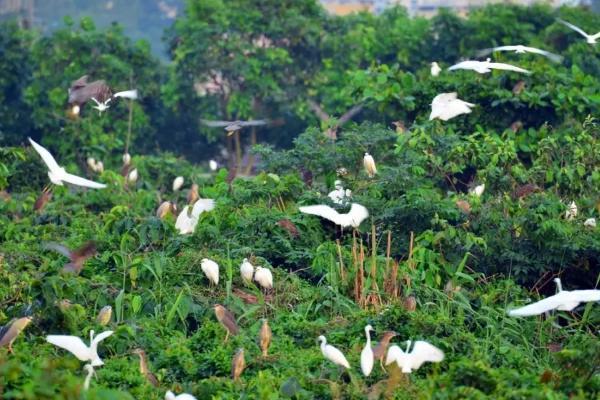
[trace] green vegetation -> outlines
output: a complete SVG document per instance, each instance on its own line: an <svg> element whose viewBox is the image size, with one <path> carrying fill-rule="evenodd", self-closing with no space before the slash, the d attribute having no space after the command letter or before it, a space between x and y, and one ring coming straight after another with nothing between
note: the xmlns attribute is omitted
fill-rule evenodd
<svg viewBox="0 0 600 400"><path fill-rule="evenodd" d="M600 280L600 233L583 222L600 214L600 50L554 20L558 15L592 32L600 26L600 17L579 8L492 6L475 11L466 20L444 11L431 20L409 18L401 8L380 15L326 16L314 1L189 0L186 12L165 35L174 62L166 67L153 58L146 43L130 41L117 25L101 32L88 17L44 37L10 23L0 25L0 233L0 325L28 313L35 319L15 341L13 354L0 347L0 398L5 399L163 399L166 390L192 393L199 399L364 399L592 399L600 396L600 308L594 303L540 317L509 318L505 311L554 292L552 277L561 276L566 290L597 287ZM445 352L445 360L404 376L392 365L384 372L377 363L369 379L360 374L359 361L366 323L375 327L374 341L387 329L399 332L394 341L427 340ZM87 104L78 119L68 117L66 101L69 82L87 73L119 90L137 86L142 98L133 104L131 154L141 179L128 187L119 172L128 129L129 108L122 100L100 115ZM436 60L444 67L483 48L501 44L523 44L543 48L566 57L557 64L537 55L494 54L492 58L534 71L527 76L501 70L482 76L466 70L430 77L429 62ZM298 212L300 205L325 204L337 178L352 191L352 201L367 206L371 215L358 230L340 230L324 220ZM33 205L48 181L45 167L32 148L23 146L28 135L41 141L67 170L110 185L101 191L54 186L51 201L39 212ZM45 341L47 334L67 334L87 338L91 329L116 331L98 347L104 363L85 393L83 362ZM192 181L200 186L200 197L216 199L216 209L202 214L194 235L178 235L172 215L162 220L154 216L161 199L175 201L181 210ZM66 258L44 248L44 242L61 242L74 248L94 239L99 254L87 261L80 275L61 273ZM472 113L445 122L428 120L432 97L454 90L466 101L477 104ZM238 163L244 149L257 161L257 171L229 182L230 168L209 172L205 165L224 146ZM322 133L336 121L318 123L307 105L310 98L335 117L360 101L365 105L355 122L342 126L335 142ZM278 124L232 136L200 126L200 119L270 118ZM275 288L270 294L242 282L238 268L245 257L274 271ZM343 373L322 357L316 338L322 334L347 355L353 369ZM225 331L214 317L213 304L224 304L236 317L242 333L224 342ZM144 348L161 388L153 388L140 373L135 347ZM257 340L262 318L268 318L274 337L267 359L262 357ZM203 257L220 264L221 282L212 288L199 266ZM240 346L245 350L247 367L238 382L230 379L232 357ZM361 164L365 151L375 156L379 174L369 179ZM103 160L105 171L97 175L85 168L87 156ZM108 304L114 311L109 326L101 327L95 317ZM218 71L224 90L198 91ZM172 179L185 176L185 191L171 192ZM579 214L570 221L564 215L571 200L576 202ZM486 183L481 198L469 193L470 187ZM401 132L389 127L399 119L407 129ZM287 230L281 220L292 222L299 234ZM259 38L269 38L271 46L256 45Z"/></svg>

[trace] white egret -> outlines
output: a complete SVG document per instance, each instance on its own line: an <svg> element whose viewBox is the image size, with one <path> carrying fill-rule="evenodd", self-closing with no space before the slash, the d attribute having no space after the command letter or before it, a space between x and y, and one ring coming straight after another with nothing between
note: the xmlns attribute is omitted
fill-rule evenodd
<svg viewBox="0 0 600 400"><path fill-rule="evenodd" d="M64 182L79 186L99 189L107 187L105 186L107 185L99 183L67 173L64 168L59 166L49 151L31 139L29 138L31 144L41 157L48 169L48 175L51 182L62 187Z"/></svg>
<svg viewBox="0 0 600 400"><path fill-rule="evenodd" d="M137 168L135 168L129 172L127 176L127 182L131 184L135 184L139 176Z"/></svg>
<svg viewBox="0 0 600 400"><path fill-rule="evenodd" d="M349 369L350 367L349 363L344 355L340 350L333 346L328 344L325 337L321 335L317 338L320 343L320 348L324 357L335 364L343 367Z"/></svg>
<svg viewBox="0 0 600 400"><path fill-rule="evenodd" d="M576 204L573 200L568 207L565 213L565 218L570 221L573 220L574 220L578 213L578 209Z"/></svg>
<svg viewBox="0 0 600 400"><path fill-rule="evenodd" d="M206 258L201 259L201 268L204 273L211 283L218 286L219 278L219 268L218 264L214 261Z"/></svg>
<svg viewBox="0 0 600 400"><path fill-rule="evenodd" d="M596 226L596 219L594 218L589 218L584 221L584 226L590 228L595 228Z"/></svg>
<svg viewBox="0 0 600 400"><path fill-rule="evenodd" d="M466 102L457 98L457 92L452 92L450 93L443 93L436 96L431 103L432 109L429 120L438 119L446 121L459 115L471 113L471 107L475 107L475 104Z"/></svg>
<svg viewBox="0 0 600 400"><path fill-rule="evenodd" d="M254 278L255 281L258 282L261 287L266 290L273 288L273 276L271 271L267 268L257 266L255 271Z"/></svg>
<svg viewBox="0 0 600 400"><path fill-rule="evenodd" d="M595 302L600 301L600 290L596 289L588 290L581 290L567 291L562 289L562 285L559 278L554 279L558 289L558 293L539 301L523 307L509 311L507 315L514 316L527 316L538 315L554 309L566 311L570 311L576 308L581 302Z"/></svg>
<svg viewBox="0 0 600 400"><path fill-rule="evenodd" d="M183 186L184 182L184 177L180 176L178 176L173 180L172 187L173 191L177 191Z"/></svg>
<svg viewBox="0 0 600 400"><path fill-rule="evenodd" d="M363 160L363 164L368 176L371 178L377 173L377 169L373 158L369 153L365 153Z"/></svg>
<svg viewBox="0 0 600 400"><path fill-rule="evenodd" d="M95 367L103 365L104 363L97 354L97 347L100 342L113 334L113 331L106 331L94 337L94 331L90 330L90 345L89 347L85 345L81 338L75 336L63 335L50 335L45 339L49 342L70 352L74 355L81 361L91 361L91 366Z"/></svg>
<svg viewBox="0 0 600 400"><path fill-rule="evenodd" d="M100 173L104 172L104 165L102 161L98 160L96 163L96 168L95 172Z"/></svg>
<svg viewBox="0 0 600 400"><path fill-rule="evenodd" d="M213 210L215 206L214 199L197 199L190 211L190 206L186 205L178 216L175 225L176 229L178 229L181 234L188 234L193 233L197 225L200 216L203 212L207 212Z"/></svg>
<svg viewBox="0 0 600 400"><path fill-rule="evenodd" d="M95 371L92 365L90 364L85 364L83 368L88 373L85 379L83 388L85 389L83 390L89 390L89 388L92 376L95 375Z"/></svg>
<svg viewBox="0 0 600 400"><path fill-rule="evenodd" d="M86 160L86 162L89 168L93 171L95 171L96 165L96 160L94 158L90 157L89 156Z"/></svg>
<svg viewBox="0 0 600 400"><path fill-rule="evenodd" d="M479 57L484 56L494 52L509 51L513 51L518 54L532 53L542 55L546 57L555 62L561 62L563 57L548 51L542 50L537 48L520 45L506 45L492 48L482 49L478 54Z"/></svg>
<svg viewBox="0 0 600 400"><path fill-rule="evenodd" d="M414 370L417 370L424 362L440 362L444 359L444 355L443 351L427 342L423 341L416 341L411 352L409 352L412 341L407 341L406 353L397 345L393 345L389 348L385 364L388 365L395 361L403 373L410 373Z"/></svg>
<svg viewBox="0 0 600 400"><path fill-rule="evenodd" d="M439 75L442 70L440 66L439 66L437 62L433 62L432 61L430 70L431 76L435 77L439 76Z"/></svg>
<svg viewBox="0 0 600 400"><path fill-rule="evenodd" d="M125 165L129 165L131 161L131 157L129 153L124 153L122 157L123 164Z"/></svg>
<svg viewBox="0 0 600 400"><path fill-rule="evenodd" d="M335 190L328 193L328 197L332 200L332 202L339 205L343 205L350 201L352 194L351 190L343 188L342 182L340 180L336 180L334 184Z"/></svg>
<svg viewBox="0 0 600 400"><path fill-rule="evenodd" d="M600 32L597 33L593 35L591 35L585 32L580 28L568 22L561 19L557 19L557 21L577 32L586 38L586 42L590 44L595 44L600 37Z"/></svg>
<svg viewBox="0 0 600 400"><path fill-rule="evenodd" d="M331 221L337 225L344 227L353 226L351 227L358 228L363 221L369 216L368 210L363 206L357 203L352 203L349 213L341 214L334 209L326 205L322 205L304 206L299 208L300 211L307 214L316 215Z"/></svg>
<svg viewBox="0 0 600 400"><path fill-rule="evenodd" d="M373 369L374 361L374 354L371 345L370 331L374 331L371 325L367 325L364 329L366 337L366 342L365 346L361 352L361 357L360 361L361 365L361 369L364 375L368 377Z"/></svg>
<svg viewBox="0 0 600 400"><path fill-rule="evenodd" d="M508 64L504 63L495 63L490 61L492 60L488 58L486 61L481 61L471 60L463 61L452 66L447 69L450 71L461 69L468 70L472 70L481 74L487 73L491 71L492 69L503 70L518 72L528 74L532 73L531 72L522 68Z"/></svg>
<svg viewBox="0 0 600 400"><path fill-rule="evenodd" d="M474 188L469 190L469 193L476 196L477 197L481 197L485 190L485 183L484 183L474 187Z"/></svg>
<svg viewBox="0 0 600 400"><path fill-rule="evenodd" d="M240 266L240 272L241 276L244 281L244 282L249 283L253 280L254 272L254 266L249 262L247 258L244 258L241 265Z"/></svg>
<svg viewBox="0 0 600 400"><path fill-rule="evenodd" d="M216 171L218 167L218 165L217 161L211 159L209 162L209 169L212 171Z"/></svg>
<svg viewBox="0 0 600 400"><path fill-rule="evenodd" d="M180 394L176 396L172 391L167 391L165 395L165 400L197 400L196 397L186 393Z"/></svg>

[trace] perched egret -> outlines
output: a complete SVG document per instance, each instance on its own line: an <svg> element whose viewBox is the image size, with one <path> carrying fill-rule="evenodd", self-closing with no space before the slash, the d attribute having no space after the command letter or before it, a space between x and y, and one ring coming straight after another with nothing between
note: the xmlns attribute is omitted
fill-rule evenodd
<svg viewBox="0 0 600 400"><path fill-rule="evenodd" d="M94 338L94 331L90 330L90 345L89 347L85 345L81 338L75 336L61 335L50 335L45 339L49 342L70 352L74 355L81 361L91 361L91 366L95 367L103 365L104 363L98 355L97 350L98 343L113 334L113 331L105 331Z"/></svg>
<svg viewBox="0 0 600 400"><path fill-rule="evenodd" d="M84 387L83 385L84 390L89 390L90 383L93 375L95 375L95 371L93 366L90 364L85 364L83 368L86 372L87 370L87 375L84 381Z"/></svg>
<svg viewBox="0 0 600 400"><path fill-rule="evenodd" d="M391 339L398 335L393 331L387 331L383 333L382 337L376 346L373 347L373 355L374 359L379 361L383 370L383 365L384 357L386 354Z"/></svg>
<svg viewBox="0 0 600 400"><path fill-rule="evenodd" d="M457 98L457 92L452 92L450 93L443 93L435 96L431 104L432 110L430 114L429 120L438 119L446 121L462 114L467 114L472 112L471 108L476 106L474 104L466 102Z"/></svg>
<svg viewBox="0 0 600 400"><path fill-rule="evenodd" d="M303 213L319 216L331 221L337 225L340 225L342 228L351 226L357 229L363 221L369 216L368 210L363 206L357 203L352 203L349 213L341 214L334 209L326 205L317 205L300 207L299 210Z"/></svg>
<svg viewBox="0 0 600 400"><path fill-rule="evenodd" d="M31 323L32 317L28 316L13 320L0 329L0 347L7 346L10 353L13 353L12 345L15 340L20 333Z"/></svg>
<svg viewBox="0 0 600 400"><path fill-rule="evenodd" d="M596 226L596 219L594 218L589 218L584 221L584 226L590 228L595 228Z"/></svg>
<svg viewBox="0 0 600 400"><path fill-rule="evenodd" d="M124 153L122 157L123 163L120 173L123 177L127 178L128 175L132 167L131 161L131 157L129 153Z"/></svg>
<svg viewBox="0 0 600 400"><path fill-rule="evenodd" d="M138 355L140 359L140 372L146 379L148 383L155 387L159 387L159 382L155 375L149 369L147 360L147 356L144 350L140 348L137 348L132 351L132 353Z"/></svg>
<svg viewBox="0 0 600 400"><path fill-rule="evenodd" d="M268 349L270 345L272 337L272 331L270 327L266 318L262 319L262 323L259 334L259 343L262 353L262 357L267 357L268 353Z"/></svg>
<svg viewBox="0 0 600 400"><path fill-rule="evenodd" d="M433 62L432 61L430 70L431 76L435 77L439 76L439 75L442 70L438 64L437 62Z"/></svg>
<svg viewBox="0 0 600 400"><path fill-rule="evenodd" d="M447 69L450 71L457 70L459 69L472 70L481 74L487 73L491 71L492 69L503 70L518 72L528 74L532 73L531 72L522 68L508 64L504 63L493 63L489 58L485 61L479 61L471 60L463 61L452 66Z"/></svg>
<svg viewBox="0 0 600 400"><path fill-rule="evenodd" d="M232 360L232 371L231 369L232 379L235 381L239 380L240 377L244 370L246 365L245 361L244 352L243 348L239 348L236 353Z"/></svg>
<svg viewBox="0 0 600 400"><path fill-rule="evenodd" d="M408 352L412 343L411 341L407 341L407 345L406 352L402 351L397 345L393 345L389 348L385 364L388 365L395 361L403 373L410 373L414 370L417 370L424 362L441 362L444 358L444 354L442 350L424 341L415 341L412 351Z"/></svg>
<svg viewBox="0 0 600 400"><path fill-rule="evenodd" d="M123 164L125 165L129 165L131 162L131 155L128 153L124 153L122 157Z"/></svg>
<svg viewBox="0 0 600 400"><path fill-rule="evenodd" d="M477 197L481 197L485 190L485 183L476 186L472 189L469 190L469 193L476 196Z"/></svg>
<svg viewBox="0 0 600 400"><path fill-rule="evenodd" d="M377 173L377 169L373 158L369 153L365 153L364 156L363 160L363 164L368 176L371 178Z"/></svg>
<svg viewBox="0 0 600 400"><path fill-rule="evenodd" d="M239 120L233 121L214 121L201 119L200 122L204 125L210 127L220 127L224 128L228 136L240 130L245 127L254 126L260 126L268 124L268 120L253 120L243 121Z"/></svg>
<svg viewBox="0 0 600 400"><path fill-rule="evenodd" d="M102 161L98 160L95 167L96 167L95 172L100 173L100 174L104 172L104 165Z"/></svg>
<svg viewBox="0 0 600 400"><path fill-rule="evenodd" d="M273 288L273 276L271 271L267 268L257 266L255 272L254 276L254 280L259 283L259 284L263 289L268 290Z"/></svg>
<svg viewBox="0 0 600 400"><path fill-rule="evenodd" d="M542 55L546 57L555 62L561 62L563 57L547 51L532 47L525 46L521 45L507 45L497 47L484 49L478 52L478 56L481 57L489 54L494 52L511 51L520 54L530 53Z"/></svg>
<svg viewBox="0 0 600 400"><path fill-rule="evenodd" d="M137 181L139 176L137 168L133 168L127 175L127 183L131 184L135 184Z"/></svg>
<svg viewBox="0 0 600 400"><path fill-rule="evenodd" d="M217 161L211 159L209 162L209 169L214 172L215 171L218 169L218 165Z"/></svg>
<svg viewBox="0 0 600 400"><path fill-rule="evenodd" d="M64 265L63 270L65 272L79 274L81 271L86 260L94 256L97 252L96 246L93 241L89 241L79 248L74 250L70 250L65 246L54 242L44 243L44 248L55 251L69 258L70 262Z"/></svg>
<svg viewBox="0 0 600 400"><path fill-rule="evenodd" d="M183 186L184 182L184 177L180 176L178 176L173 180L172 187L173 191L177 191Z"/></svg>
<svg viewBox="0 0 600 400"><path fill-rule="evenodd" d="M321 335L317 338L320 343L320 348L324 357L335 364L343 367L349 369L350 365L344 355L340 350L333 346L328 344L325 337Z"/></svg>
<svg viewBox="0 0 600 400"><path fill-rule="evenodd" d="M186 393L180 394L176 396L172 391L167 391L165 395L165 400L197 400L196 397Z"/></svg>
<svg viewBox="0 0 600 400"><path fill-rule="evenodd" d="M214 261L206 258L201 259L201 268L204 273L211 283L218 286L219 278L219 268L218 264Z"/></svg>
<svg viewBox="0 0 600 400"><path fill-rule="evenodd" d="M96 167L96 160L92 157L88 157L86 160L86 162L91 171L95 171Z"/></svg>
<svg viewBox="0 0 600 400"><path fill-rule="evenodd" d="M31 144L41 157L48 169L48 175L51 182L57 185L62 186L64 182L79 186L99 189L107 187L105 186L107 185L99 183L67 173L64 168L59 166L49 151L31 139L29 138Z"/></svg>
<svg viewBox="0 0 600 400"><path fill-rule="evenodd" d="M34 211L39 211L41 212L47 203L51 200L52 194L51 187L47 187L42 190L42 191L39 196L36 200L33 207Z"/></svg>
<svg viewBox="0 0 600 400"><path fill-rule="evenodd" d="M368 377L373 369L374 361L374 355L373 350L371 346L371 342L370 331L374 331L371 325L367 325L364 329L366 337L366 343L361 353L360 363L361 365L361 369L364 375Z"/></svg>
<svg viewBox="0 0 600 400"><path fill-rule="evenodd" d="M97 323L102 326L106 326L110 321L112 316L112 308L110 305L106 305L108 306L105 306L100 310L96 319Z"/></svg>
<svg viewBox="0 0 600 400"><path fill-rule="evenodd" d="M227 332L226 336L225 341L227 341L230 334L236 336L239 332L239 328L236 322L235 318L232 313L223 306L219 304L215 304L214 309L215 315L217 319L226 330Z"/></svg>
<svg viewBox="0 0 600 400"><path fill-rule="evenodd" d="M240 266L240 273L243 280L247 283L251 283L253 279L254 273L254 266L249 262L247 258L244 258L241 265Z"/></svg>
<svg viewBox="0 0 600 400"><path fill-rule="evenodd" d="M576 308L581 302L596 302L600 301L600 289L566 291L562 289L562 285L559 278L554 279L558 289L558 293L554 295L529 305L509 311L507 315L514 316L527 316L538 315L554 309L566 311L570 311Z"/></svg>
<svg viewBox="0 0 600 400"><path fill-rule="evenodd" d="M573 220L574 220L578 213L578 209L576 204L573 200L569 205L565 213L565 218L570 221Z"/></svg>
<svg viewBox="0 0 600 400"><path fill-rule="evenodd" d="M588 44L595 44L600 37L600 32L597 33L593 35L591 35L585 32L580 28L568 22L561 19L557 19L557 21L577 32L583 36Z"/></svg>

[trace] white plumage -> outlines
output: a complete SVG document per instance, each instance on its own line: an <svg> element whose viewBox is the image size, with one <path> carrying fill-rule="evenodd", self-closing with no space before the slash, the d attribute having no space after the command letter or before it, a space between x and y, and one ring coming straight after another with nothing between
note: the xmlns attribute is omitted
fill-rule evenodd
<svg viewBox="0 0 600 400"><path fill-rule="evenodd" d="M139 176L137 168L134 168L134 169L130 171L127 177L127 181L132 184L134 184L137 180Z"/></svg>
<svg viewBox="0 0 600 400"><path fill-rule="evenodd" d="M448 68L449 71L451 71L459 69L472 70L481 74L487 73L494 69L501 70L505 70L523 73L530 74L530 71L524 69L519 67L504 63L492 63L489 58L485 61L481 61L469 60L458 63Z"/></svg>
<svg viewBox="0 0 600 400"><path fill-rule="evenodd" d="M457 98L457 92L452 92L450 93L443 93L436 96L431 103L432 109L429 120L438 119L446 121L459 115L471 113L471 107L475 107L475 104L466 102Z"/></svg>
<svg viewBox="0 0 600 400"><path fill-rule="evenodd" d="M578 213L578 209L576 204L573 200L568 207L567 211L565 213L565 218L568 220L574 220Z"/></svg>
<svg viewBox="0 0 600 400"><path fill-rule="evenodd" d="M104 364L97 354L97 349L98 343L113 334L113 331L106 331L95 337L93 329L90 333L90 345L89 347L85 345L81 338L75 336L61 335L50 335L45 339L49 342L70 352L74 355L81 361L90 361L93 368Z"/></svg>
<svg viewBox="0 0 600 400"><path fill-rule="evenodd" d="M178 216L175 225L176 229L178 229L180 234L189 234L193 233L197 225L200 216L203 212L207 212L213 210L215 206L214 199L198 199L194 204L190 213L190 208L187 204L182 210Z"/></svg>
<svg viewBox="0 0 600 400"><path fill-rule="evenodd" d="M300 211L307 214L316 215L331 221L337 225L344 227L352 226L352 227L357 228L369 215L368 210L363 206L357 203L352 203L350 211L345 214L340 214L334 209L326 205L322 205L304 206L299 208Z"/></svg>
<svg viewBox="0 0 600 400"><path fill-rule="evenodd" d="M180 394L176 396L173 392L169 391L167 391L165 395L165 400L197 400L196 397L186 393Z"/></svg>
<svg viewBox="0 0 600 400"><path fill-rule="evenodd" d="M128 165L131 161L131 157L129 153L124 153L122 157L123 164Z"/></svg>
<svg viewBox="0 0 600 400"><path fill-rule="evenodd" d="M580 28L568 22L561 19L557 19L558 21L559 22L579 33L586 38L586 42L590 44L595 44L600 37L600 32L597 33L593 35L591 35L587 33Z"/></svg>
<svg viewBox="0 0 600 400"><path fill-rule="evenodd" d="M177 191L183 186L184 182L184 177L180 176L178 176L173 180L172 187L173 191Z"/></svg>
<svg viewBox="0 0 600 400"><path fill-rule="evenodd" d="M474 188L469 191L469 193L474 195L477 197L481 197L485 190L485 184L481 184L474 187Z"/></svg>
<svg viewBox="0 0 600 400"><path fill-rule="evenodd" d="M62 186L64 182L80 186L99 189L107 187L105 186L107 185L99 183L67 173L64 168L59 166L49 151L29 138L31 144L41 157L48 169L48 175L51 182L57 185Z"/></svg>
<svg viewBox="0 0 600 400"><path fill-rule="evenodd" d="M338 349L332 345L328 345L325 336L319 336L318 339L323 356L327 359L335 364L343 367L349 369L350 365L342 352Z"/></svg>
<svg viewBox="0 0 600 400"><path fill-rule="evenodd" d="M595 218L589 218L584 221L584 226L590 228L594 228L597 226Z"/></svg>
<svg viewBox="0 0 600 400"><path fill-rule="evenodd" d="M407 341L407 348L405 353L398 345L393 345L389 348L386 359L386 365L388 365L395 361L403 373L410 373L414 370L417 370L424 362L440 362L444 359L444 355L443 351L427 342L423 341L416 341L411 352L409 352L412 341Z"/></svg>
<svg viewBox="0 0 600 400"><path fill-rule="evenodd" d="M204 273L211 283L218 285L219 279L219 266L215 261L205 258L201 260L201 268Z"/></svg>
<svg viewBox="0 0 600 400"><path fill-rule="evenodd" d="M328 195L332 202L339 205L343 205L349 202L351 198L352 194L351 190L343 188L342 182L340 180L336 180L334 184L335 190L331 191Z"/></svg>
<svg viewBox="0 0 600 400"><path fill-rule="evenodd" d="M374 362L374 356L373 351L371 345L370 331L374 331L371 325L368 325L364 328L366 337L366 342L365 346L361 352L361 357L360 361L361 365L361 370L365 376L369 376L373 368Z"/></svg>
<svg viewBox="0 0 600 400"><path fill-rule="evenodd" d="M570 311L577 307L580 303L585 302L600 301L600 290L578 290L570 291L562 290L562 285L559 278L555 278L555 282L557 285L558 293L554 295L529 305L517 309L511 310L507 313L511 316L527 316L538 315L548 311L556 309L559 310Z"/></svg>
<svg viewBox="0 0 600 400"><path fill-rule="evenodd" d="M271 271L267 268L257 266L254 275L254 280L259 283L262 288L267 290L273 288L273 276Z"/></svg>
<svg viewBox="0 0 600 400"><path fill-rule="evenodd" d="M249 262L247 258L244 258L241 265L240 266L240 273L243 280L247 283L248 283L252 282L254 274L254 266Z"/></svg>
<svg viewBox="0 0 600 400"><path fill-rule="evenodd" d="M95 373L93 366L90 364L85 364L84 366L84 370L87 371L87 375L84 381L84 387L83 385L84 390L88 390L89 388L92 376L96 374Z"/></svg>
<svg viewBox="0 0 600 400"><path fill-rule="evenodd" d="M440 67L437 62L433 62L432 61L430 70L431 76L435 77L439 76L440 73L442 69Z"/></svg>
<svg viewBox="0 0 600 400"><path fill-rule="evenodd" d="M489 54L493 52L510 51L520 54L530 53L542 55L546 57L555 62L560 62L562 59L562 57L551 52L532 47L525 46L521 45L505 45L507 46L502 46L481 50L478 55L483 56Z"/></svg>
<svg viewBox="0 0 600 400"><path fill-rule="evenodd" d="M211 171L216 171L218 167L218 163L214 160L211 159L209 162L209 167Z"/></svg>
<svg viewBox="0 0 600 400"><path fill-rule="evenodd" d="M126 98L132 100L137 100L138 98L138 93L137 89L132 89L134 90L128 90L115 93L112 97L117 97Z"/></svg>
<svg viewBox="0 0 600 400"><path fill-rule="evenodd" d="M108 103L111 101L111 98L109 98L104 102L99 102L96 98L92 97L91 100L95 102L96 105L92 107L98 110L100 114L108 109L109 107Z"/></svg>
<svg viewBox="0 0 600 400"><path fill-rule="evenodd" d="M365 153L363 160L363 164L368 176L372 178L377 172L377 170L375 162L373 158L369 153Z"/></svg>

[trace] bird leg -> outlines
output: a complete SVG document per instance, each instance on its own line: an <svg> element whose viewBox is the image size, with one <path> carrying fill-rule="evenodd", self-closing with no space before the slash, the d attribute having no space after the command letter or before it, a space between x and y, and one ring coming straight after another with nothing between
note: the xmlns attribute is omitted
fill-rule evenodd
<svg viewBox="0 0 600 400"><path fill-rule="evenodd" d="M387 374L387 371L384 366L383 361L383 357L379 359L381 369Z"/></svg>
<svg viewBox="0 0 600 400"><path fill-rule="evenodd" d="M14 352L12 347L12 343L13 342L9 343L8 348L8 350L10 354L14 354Z"/></svg>
<svg viewBox="0 0 600 400"><path fill-rule="evenodd" d="M228 340L229 336L229 331L227 330L226 336L224 342L225 344Z"/></svg>

